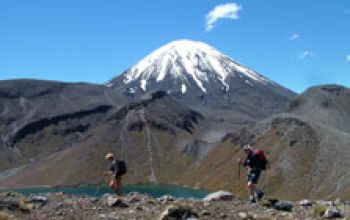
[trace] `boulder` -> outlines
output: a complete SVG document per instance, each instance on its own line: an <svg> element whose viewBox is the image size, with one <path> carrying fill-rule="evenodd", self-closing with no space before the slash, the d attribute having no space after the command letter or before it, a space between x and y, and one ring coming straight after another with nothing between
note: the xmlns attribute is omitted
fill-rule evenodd
<svg viewBox="0 0 350 220"><path fill-rule="evenodd" d="M328 208L325 212L325 213L323 217L328 218L337 218L341 217L341 212L335 207L332 207Z"/></svg>
<svg viewBox="0 0 350 220"><path fill-rule="evenodd" d="M225 191L217 191L219 192L215 192L207 195L203 200L204 201L229 201L233 199L234 197L232 193Z"/></svg>
<svg viewBox="0 0 350 220"><path fill-rule="evenodd" d="M191 208L187 206L170 205L162 214L161 213L160 220L177 220L188 219L193 218L191 219L198 218L198 214L191 210Z"/></svg>
<svg viewBox="0 0 350 220"><path fill-rule="evenodd" d="M242 219L247 219L248 218L248 214L245 212L239 212L238 215L239 218Z"/></svg>
<svg viewBox="0 0 350 220"><path fill-rule="evenodd" d="M202 216L209 216L212 214L207 210L203 210L201 213Z"/></svg>
<svg viewBox="0 0 350 220"><path fill-rule="evenodd" d="M276 202L274 206L276 210L287 211L292 211L293 207L293 204L289 202L285 201L278 201L280 202Z"/></svg>
<svg viewBox="0 0 350 220"><path fill-rule="evenodd" d="M300 201L299 200L299 205L304 207L308 207L313 205L313 202L309 200L305 199Z"/></svg>
<svg viewBox="0 0 350 220"><path fill-rule="evenodd" d="M48 199L46 197L42 196L35 196L33 197L28 200L27 199L27 203L31 203L35 204L36 207L40 207L44 206L48 203Z"/></svg>
<svg viewBox="0 0 350 220"><path fill-rule="evenodd" d="M106 199L106 204L110 207L114 207L125 208L130 206L126 204L119 198L114 196L113 196L108 196Z"/></svg>
<svg viewBox="0 0 350 220"><path fill-rule="evenodd" d="M175 201L175 198L169 195L165 195L157 199L159 201L163 203L171 202Z"/></svg>

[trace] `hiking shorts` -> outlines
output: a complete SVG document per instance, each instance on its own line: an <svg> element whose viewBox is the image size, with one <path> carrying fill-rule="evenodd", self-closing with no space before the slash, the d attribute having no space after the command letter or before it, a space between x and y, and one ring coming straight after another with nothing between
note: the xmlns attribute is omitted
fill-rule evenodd
<svg viewBox="0 0 350 220"><path fill-rule="evenodd" d="M260 176L261 171L257 169L253 170L252 170L247 173L247 180L248 184L249 182L255 184L257 184L258 181Z"/></svg>
<svg viewBox="0 0 350 220"><path fill-rule="evenodd" d="M121 177L115 177L117 178L112 178L109 183L110 188L115 192L118 193L120 191L121 185Z"/></svg>

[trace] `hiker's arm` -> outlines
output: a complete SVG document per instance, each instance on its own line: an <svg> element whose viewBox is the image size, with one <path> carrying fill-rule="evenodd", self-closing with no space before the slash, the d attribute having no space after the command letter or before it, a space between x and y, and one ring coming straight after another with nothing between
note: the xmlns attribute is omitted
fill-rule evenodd
<svg viewBox="0 0 350 220"><path fill-rule="evenodd" d="M243 167L247 167L248 166L247 161L246 159L241 160L243 159L239 159L239 164L243 166Z"/></svg>
<svg viewBox="0 0 350 220"><path fill-rule="evenodd" d="M238 165L241 165L245 167L246 165L245 161L242 162L242 159L240 158L238 159L237 160Z"/></svg>
<svg viewBox="0 0 350 220"><path fill-rule="evenodd" d="M114 166L115 165L111 165L109 168L108 173L109 176L114 177L116 176L116 172Z"/></svg>
<svg viewBox="0 0 350 220"><path fill-rule="evenodd" d="M107 171L103 173L105 174L103 175L111 177L113 176L113 172L111 171Z"/></svg>

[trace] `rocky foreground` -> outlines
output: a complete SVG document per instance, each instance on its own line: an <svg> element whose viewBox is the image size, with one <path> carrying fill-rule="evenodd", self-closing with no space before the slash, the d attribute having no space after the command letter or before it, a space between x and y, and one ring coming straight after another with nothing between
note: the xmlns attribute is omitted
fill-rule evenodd
<svg viewBox="0 0 350 220"><path fill-rule="evenodd" d="M100 198L85 196L77 196L60 193L52 193L37 195L32 195L24 196L20 194L11 192L0 193L0 220L15 219L126 219L158 219L162 220L183 219L258 219L262 220L275 219L312 219L335 218L350 219L350 201L337 200L335 201L313 201L305 200L297 202L280 201L276 199L264 199L255 204L251 204L244 199L236 197L227 192L217 192L209 195L202 200L186 199L177 199L170 196L164 196L158 199L137 193L131 193L125 196L116 196L107 194Z"/></svg>

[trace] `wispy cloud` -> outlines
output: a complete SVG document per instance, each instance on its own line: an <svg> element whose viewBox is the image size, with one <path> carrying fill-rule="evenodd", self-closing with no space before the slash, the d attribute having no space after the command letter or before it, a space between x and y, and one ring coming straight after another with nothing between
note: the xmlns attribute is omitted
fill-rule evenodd
<svg viewBox="0 0 350 220"><path fill-rule="evenodd" d="M350 8L345 8L344 11L345 14L350 14Z"/></svg>
<svg viewBox="0 0 350 220"><path fill-rule="evenodd" d="M231 19L236 20L234 19L239 19L239 17L238 13L242 10L242 6L237 4L238 3L231 2L233 3L230 3L218 5L206 15L206 31L209 31L214 28L216 22L220 19Z"/></svg>
<svg viewBox="0 0 350 220"><path fill-rule="evenodd" d="M306 50L302 52L297 55L297 59L300 60L304 60L310 58L311 58L315 55L314 54L312 51Z"/></svg>
<svg viewBox="0 0 350 220"><path fill-rule="evenodd" d="M296 40L300 38L300 35L297 33L295 33L291 35L288 39L294 41L292 40Z"/></svg>
<svg viewBox="0 0 350 220"><path fill-rule="evenodd" d="M349 63L350 61L350 55L349 53L346 57L346 59Z"/></svg>

